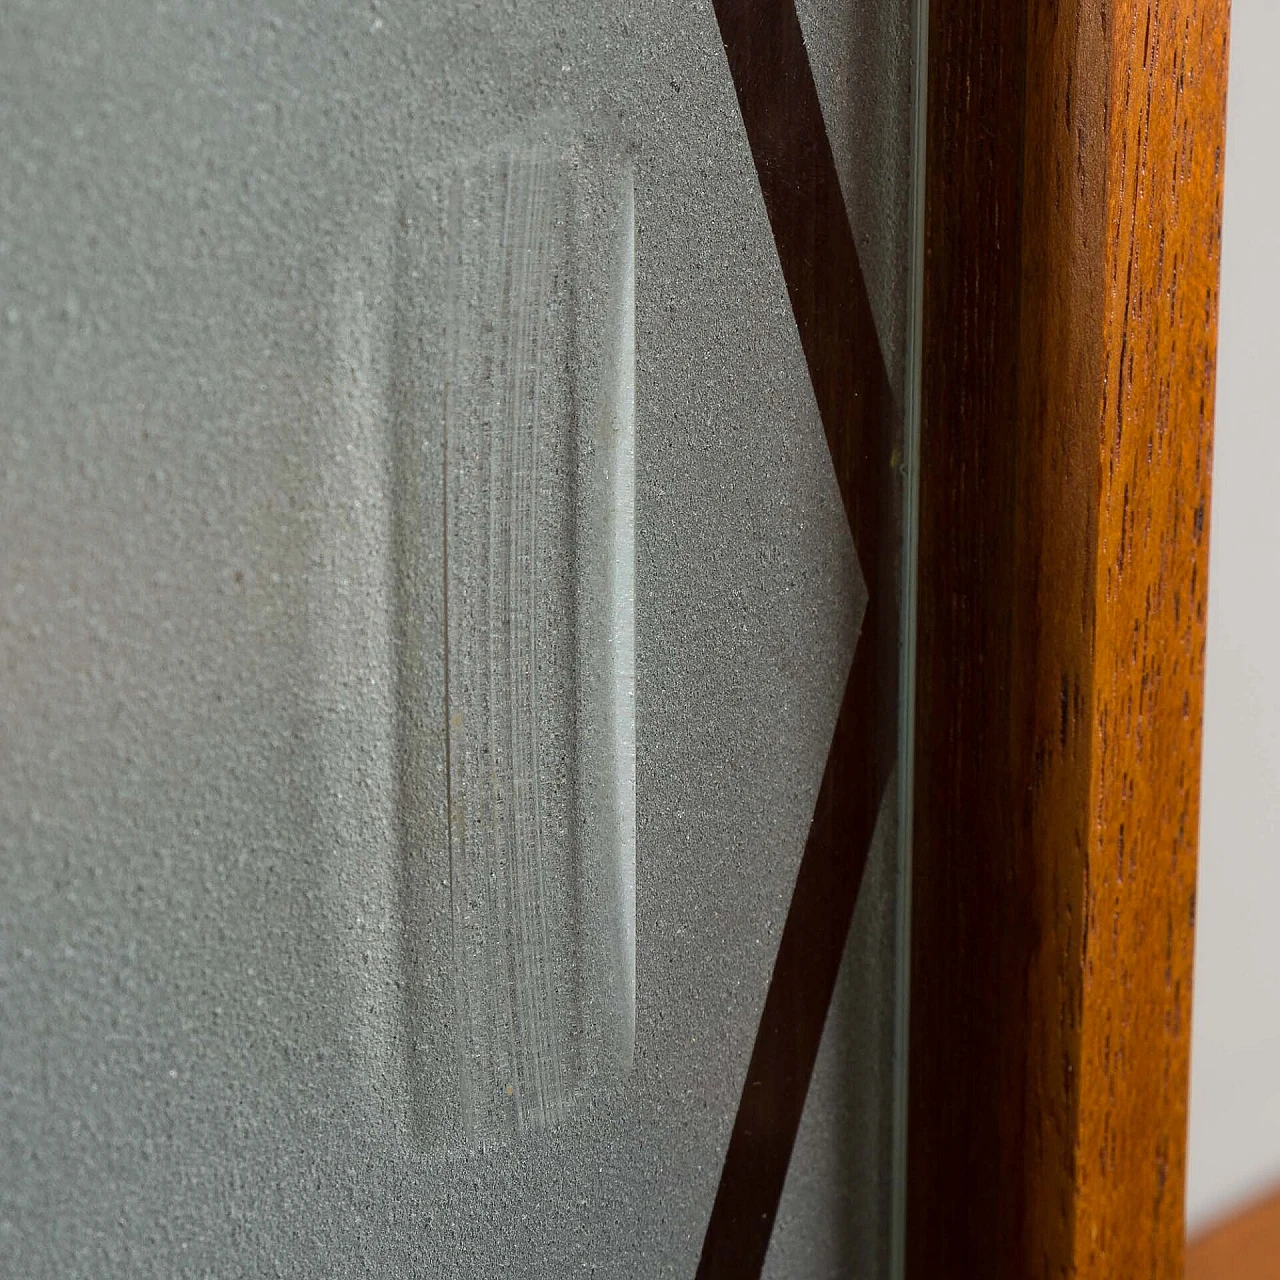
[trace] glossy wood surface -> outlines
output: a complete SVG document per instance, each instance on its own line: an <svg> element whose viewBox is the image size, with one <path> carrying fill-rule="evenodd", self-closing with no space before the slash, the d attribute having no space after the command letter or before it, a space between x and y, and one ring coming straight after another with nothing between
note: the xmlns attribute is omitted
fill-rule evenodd
<svg viewBox="0 0 1280 1280"><path fill-rule="evenodd" d="M1228 0L1123 0L1120 4L933 0L930 34L911 1053L908 1276L1173 1277L1181 1275L1188 1049Z"/></svg>

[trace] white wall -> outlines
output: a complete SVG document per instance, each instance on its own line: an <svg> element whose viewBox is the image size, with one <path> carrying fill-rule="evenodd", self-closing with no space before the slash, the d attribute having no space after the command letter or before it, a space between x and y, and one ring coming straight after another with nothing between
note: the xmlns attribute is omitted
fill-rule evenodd
<svg viewBox="0 0 1280 1280"><path fill-rule="evenodd" d="M1280 226L1280 78L1274 58L1280 43L1280 4L1275 0L1233 0L1216 441L1213 487L1209 628L1193 1036L1188 1217L1191 1231L1280 1178Z"/></svg>

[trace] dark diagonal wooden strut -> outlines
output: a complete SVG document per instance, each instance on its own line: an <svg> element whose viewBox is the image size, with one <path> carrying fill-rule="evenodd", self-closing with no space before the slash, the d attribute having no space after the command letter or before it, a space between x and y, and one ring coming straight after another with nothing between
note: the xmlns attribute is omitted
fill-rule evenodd
<svg viewBox="0 0 1280 1280"><path fill-rule="evenodd" d="M898 487L890 457L894 431L894 401L793 0L713 0L725 49L840 490L870 597L785 923L697 1272L699 1280L749 1280L761 1273L883 795L896 758L898 679Z"/></svg>

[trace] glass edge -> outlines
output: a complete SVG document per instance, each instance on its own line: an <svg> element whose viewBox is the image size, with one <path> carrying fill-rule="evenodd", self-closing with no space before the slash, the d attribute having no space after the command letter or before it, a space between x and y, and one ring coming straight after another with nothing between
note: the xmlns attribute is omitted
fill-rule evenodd
<svg viewBox="0 0 1280 1280"><path fill-rule="evenodd" d="M888 1274L891 1280L904 1280L906 1255L908 1086L909 1070L911 916L917 565L923 309L924 232L929 0L915 0L913 10L912 56L910 243L907 350L906 355L903 436L904 475L899 718L899 747L897 777L898 831L894 987L895 997L892 1082L890 1240Z"/></svg>

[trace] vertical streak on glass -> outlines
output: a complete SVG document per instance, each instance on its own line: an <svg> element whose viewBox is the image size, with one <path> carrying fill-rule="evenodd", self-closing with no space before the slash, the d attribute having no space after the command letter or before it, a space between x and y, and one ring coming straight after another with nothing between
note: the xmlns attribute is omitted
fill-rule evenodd
<svg viewBox="0 0 1280 1280"><path fill-rule="evenodd" d="M544 778L553 741L565 745L567 696L544 641L545 628L566 625L558 604L567 555L562 541L540 548L540 494L561 472L544 436L555 424L545 421L544 376L564 379L563 351L546 317L555 304L551 268L562 261L563 243L557 231L562 170L552 157L536 149L498 156L457 176L451 186L449 289L455 325L446 342L452 374L445 415L447 736L451 890L458 1015L465 1023L460 1068L467 1138L484 1138L483 1130L541 1127L563 1112L567 1099L562 976L573 941L563 907L564 875L548 871L560 852L544 819Z"/></svg>
<svg viewBox="0 0 1280 1280"><path fill-rule="evenodd" d="M401 196L395 230L391 376L389 565L394 660L395 824L401 912L405 1058L414 1130L432 1148L484 1146L553 1124L568 1112L587 1080L624 1072L633 1062L635 1031L635 442L634 201L630 176L554 145L514 142L467 158Z"/></svg>
<svg viewBox="0 0 1280 1280"><path fill-rule="evenodd" d="M582 837L583 971L587 984L582 1020L584 1065L591 1073L625 1071L633 1062L636 1018L635 717L635 441L634 196L630 169L590 175L584 183L578 246L598 285L582 296L580 359L587 374L591 420L580 438L577 558L579 720L578 724L578 816Z"/></svg>
<svg viewBox="0 0 1280 1280"><path fill-rule="evenodd" d="M455 259L462 249L462 184L456 180L449 184L446 214L446 276L448 280L444 344L446 363L443 391L441 470L442 512L441 530L442 548L442 684L444 719L444 775L446 802L446 831L450 893L450 937L453 965L453 988L456 1008L454 1022L459 1066L466 1061L466 1031L471 1019L465 983L463 908L459 892L465 888L461 843L455 840L455 808L453 790L453 705L450 694L449 587L450 431L451 400L458 377L459 289L460 264ZM475 1132L475 1104L470 1073L460 1069L458 1083L462 1130L469 1135Z"/></svg>
<svg viewBox="0 0 1280 1280"><path fill-rule="evenodd" d="M635 355L635 233L633 176L628 172L624 187L617 308L618 326L613 472L613 545L611 594L614 619L613 656L614 734L617 833L614 842L619 864L620 910L625 1029L622 1053L628 1066L634 1055L636 994L636 895L635 836L636 819L635 574L635 452L634 429Z"/></svg>
<svg viewBox="0 0 1280 1280"><path fill-rule="evenodd" d="M897 926L894 982L895 1004L892 1103L892 1148L889 1279L904 1280L907 1206L907 1147L910 1007L914 726L915 705L921 404L925 185L929 0L913 0L913 57L909 271L903 431L904 483L902 569L898 784Z"/></svg>

